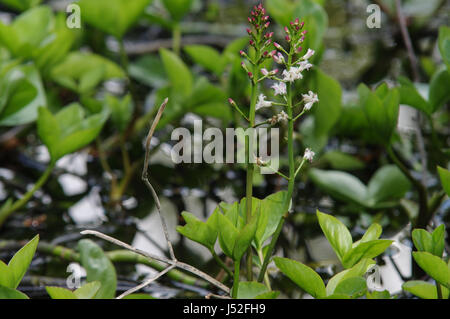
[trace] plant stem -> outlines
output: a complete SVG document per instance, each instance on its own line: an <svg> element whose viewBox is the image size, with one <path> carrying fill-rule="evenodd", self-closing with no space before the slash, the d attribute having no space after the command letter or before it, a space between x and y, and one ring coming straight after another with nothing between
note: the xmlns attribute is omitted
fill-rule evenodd
<svg viewBox="0 0 450 319"><path fill-rule="evenodd" d="M173 28L172 35L172 43L173 51L174 51L176 55L180 55L181 47L181 39L182 37L181 28L179 24L180 23L176 23Z"/></svg>
<svg viewBox="0 0 450 319"><path fill-rule="evenodd" d="M264 276L264 280L266 287L270 290L272 290L269 278L267 271ZM264 260L263 253L262 249L259 249L258 252L258 256L260 260L261 264Z"/></svg>
<svg viewBox="0 0 450 319"><path fill-rule="evenodd" d="M240 273L240 260L236 260L234 264L234 277L232 294L232 298L235 299L237 298L237 295L239 287Z"/></svg>
<svg viewBox="0 0 450 319"><path fill-rule="evenodd" d="M284 202L283 211L285 212L279 223L275 232L272 238L262 266L258 278L258 282L262 282L265 278L267 267L269 263L275 247L277 241L284 225L285 219L288 215L289 206L291 202L292 197L294 188L296 172L295 171L295 164L293 143L294 123L293 114L292 89L293 91L292 84L289 84L287 90L287 102L288 104L287 111L289 119L288 122L288 146L289 168L289 178L287 195ZM289 57L288 68L291 64L291 54Z"/></svg>
<svg viewBox="0 0 450 319"><path fill-rule="evenodd" d="M233 273L214 251L211 251L211 253L214 259L219 265L219 266L225 270L229 277L233 277Z"/></svg>
<svg viewBox="0 0 450 319"><path fill-rule="evenodd" d="M437 294L437 298L439 299L443 299L441 286L439 282L435 282L436 284Z"/></svg>
<svg viewBox="0 0 450 319"><path fill-rule="evenodd" d="M6 219L16 211L21 208L29 201L36 191L40 189L43 186L50 176L55 164L54 162L51 162L39 179L33 187L33 188L28 191L24 196L9 207L7 209L0 211L0 227L2 226Z"/></svg>

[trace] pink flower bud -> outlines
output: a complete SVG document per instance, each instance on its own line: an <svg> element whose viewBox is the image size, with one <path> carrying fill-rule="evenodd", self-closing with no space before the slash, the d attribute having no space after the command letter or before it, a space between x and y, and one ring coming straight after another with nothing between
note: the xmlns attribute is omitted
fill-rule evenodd
<svg viewBox="0 0 450 319"><path fill-rule="evenodd" d="M268 70L264 68L262 70L261 68L261 72L264 76L268 76L269 74Z"/></svg>

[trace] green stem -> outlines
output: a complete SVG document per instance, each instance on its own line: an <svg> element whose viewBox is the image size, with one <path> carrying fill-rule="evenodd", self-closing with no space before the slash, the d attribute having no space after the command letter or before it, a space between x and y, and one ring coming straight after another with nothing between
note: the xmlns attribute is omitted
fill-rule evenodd
<svg viewBox="0 0 450 319"><path fill-rule="evenodd" d="M269 278L267 271L264 276L264 280L266 287L270 290L272 290ZM260 261L262 264L264 260L263 253L262 249L259 249L258 252L258 256L260 260Z"/></svg>
<svg viewBox="0 0 450 319"><path fill-rule="evenodd" d="M237 298L238 288L239 290L240 272L240 260L236 260L234 263L234 277L232 294L232 298L235 299Z"/></svg>
<svg viewBox="0 0 450 319"><path fill-rule="evenodd" d="M180 26L178 22L173 28L172 35L172 43L173 51L176 53L174 54L180 55L181 49L181 42L182 34Z"/></svg>
<svg viewBox="0 0 450 319"><path fill-rule="evenodd" d="M13 204L4 210L0 211L0 227L2 226L6 219L16 211L21 208L31 199L35 192L43 186L50 176L55 164L54 162L51 162L42 175L33 187L33 188L28 191L22 198L18 200Z"/></svg>
<svg viewBox="0 0 450 319"><path fill-rule="evenodd" d="M441 287L440 283L436 282L434 283L436 283L437 295L438 299L443 299Z"/></svg>
<svg viewBox="0 0 450 319"><path fill-rule="evenodd" d="M283 227L286 218L287 218L289 211L289 206L291 202L292 197L295 183L295 174L296 176L295 167L294 151L293 142L294 131L293 108L293 100L292 91L293 89L292 84L289 83L287 90L287 105L288 103L287 111L289 119L288 122L288 145L289 167L289 178L287 195L285 199L284 204L283 211L285 212L279 223L270 243L262 266L258 278L258 282L262 282L265 277L268 265L270 261L276 244ZM292 48L289 56L288 63L287 67L290 68L292 61Z"/></svg>
<svg viewBox="0 0 450 319"><path fill-rule="evenodd" d="M225 270L229 277L233 277L233 273L214 251L211 251L211 255L212 254L214 259L219 265L219 266Z"/></svg>

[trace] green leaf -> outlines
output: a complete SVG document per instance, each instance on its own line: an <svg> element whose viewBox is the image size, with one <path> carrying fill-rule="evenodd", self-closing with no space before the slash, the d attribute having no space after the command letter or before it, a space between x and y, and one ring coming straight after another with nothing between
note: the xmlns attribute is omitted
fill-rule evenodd
<svg viewBox="0 0 450 319"><path fill-rule="evenodd" d="M438 299L437 290L436 285L423 281L407 281L402 286L403 290L407 291L418 297L422 299ZM442 291L444 299L447 299L449 294L449 290L441 286Z"/></svg>
<svg viewBox="0 0 450 319"><path fill-rule="evenodd" d="M442 106L450 100L450 89L449 91L450 83L450 72L446 69L442 69L434 74L430 82L429 99L432 111L435 112Z"/></svg>
<svg viewBox="0 0 450 319"><path fill-rule="evenodd" d="M182 212L182 215L187 225L177 227L177 231L186 237L207 247L210 251L214 251L214 246L217 239L218 234L217 230L206 223L201 221L194 215L190 213L186 212ZM218 218L216 211L210 218Z"/></svg>
<svg viewBox="0 0 450 319"><path fill-rule="evenodd" d="M372 177L368 185L367 189L367 193L368 201L374 205L388 200L393 200L402 198L405 194L411 187L411 183L407 178L400 170L397 166L393 165L386 165L377 170L377 171Z"/></svg>
<svg viewBox="0 0 450 319"><path fill-rule="evenodd" d="M0 0L0 3L3 3L8 6L14 9L21 11L25 11L35 6L36 6L42 2L42 0Z"/></svg>
<svg viewBox="0 0 450 319"><path fill-rule="evenodd" d="M375 291L377 290L371 292L367 292L366 298L369 299L391 299L391 296L388 290L380 291Z"/></svg>
<svg viewBox="0 0 450 319"><path fill-rule="evenodd" d="M0 260L0 286L8 287L9 288L13 288L15 284L14 277L14 275L9 267L4 263Z"/></svg>
<svg viewBox="0 0 450 319"><path fill-rule="evenodd" d="M444 190L450 198L450 171L441 167L438 166L437 170Z"/></svg>
<svg viewBox="0 0 450 319"><path fill-rule="evenodd" d="M270 195L261 201L260 206L258 225L257 228L254 241L258 250L261 249L264 242L272 236L276 229L284 213L284 202L287 195L287 191L282 191Z"/></svg>
<svg viewBox="0 0 450 319"><path fill-rule="evenodd" d="M342 90L339 82L324 73L320 70L315 70L313 74L311 91L312 90L318 95L319 103L313 107L314 117L314 131L316 136L326 136L337 122L341 113L342 106L341 102L342 98Z"/></svg>
<svg viewBox="0 0 450 319"><path fill-rule="evenodd" d="M321 159L326 161L330 165L332 169L337 170L356 170L363 169L365 166L364 162L354 156L338 151L330 151L323 155Z"/></svg>
<svg viewBox="0 0 450 319"><path fill-rule="evenodd" d="M121 132L125 131L132 117L134 108L134 104L132 98L130 94L128 94L121 99L109 94L105 98L105 104L109 111L111 115L111 119L116 128Z"/></svg>
<svg viewBox="0 0 450 319"><path fill-rule="evenodd" d="M435 280L445 286L448 287L450 283L450 270L447 265L442 259L427 252L413 252L413 258L422 269L430 276Z"/></svg>
<svg viewBox="0 0 450 319"><path fill-rule="evenodd" d="M321 298L326 297L325 286L321 278L314 270L307 266L299 262L285 258L275 257L274 260L277 267L289 278L302 289L315 298Z"/></svg>
<svg viewBox="0 0 450 319"><path fill-rule="evenodd" d="M130 64L129 68L129 72L130 76L144 84L156 88L160 88L166 86L168 82L167 76L163 65L159 56L150 55L146 55L136 60L136 62Z"/></svg>
<svg viewBox="0 0 450 319"><path fill-rule="evenodd" d="M160 55L167 74L170 80L171 87L174 93L181 98L186 98L191 94L193 87L193 81L192 76L190 71L183 61L174 53L165 49L160 49Z"/></svg>
<svg viewBox="0 0 450 319"><path fill-rule="evenodd" d="M65 288L59 287L53 287L47 286L45 288L47 292L52 299L77 299L76 295L70 290Z"/></svg>
<svg viewBox="0 0 450 319"><path fill-rule="evenodd" d="M26 124L35 121L37 117L39 107L45 107L47 103L45 92L39 73L33 65L25 65L13 69L5 75L4 84L0 78L0 91L3 87L4 94L0 99L0 125L11 126Z"/></svg>
<svg viewBox="0 0 450 319"><path fill-rule="evenodd" d="M239 232L236 238L235 244L233 248L233 259L236 261L240 261L242 257L248 248L251 244L254 238L256 231L258 220L258 215L253 215L247 225L245 225Z"/></svg>
<svg viewBox="0 0 450 319"><path fill-rule="evenodd" d="M211 47L204 45L189 45L184 47L185 52L191 57L194 62L200 65L205 68L205 69L214 73L219 77L223 72L225 65L224 61L220 53L215 49Z"/></svg>
<svg viewBox="0 0 450 319"><path fill-rule="evenodd" d="M366 279L362 277L352 277L341 281L337 286L334 292L336 294L342 294L350 296L352 298L357 298L363 295L366 291L367 290Z"/></svg>
<svg viewBox="0 0 450 319"><path fill-rule="evenodd" d="M169 12L173 20L178 21L182 20L182 19L190 10L193 3L193 0L162 0L163 3L166 8Z"/></svg>
<svg viewBox="0 0 450 319"><path fill-rule="evenodd" d="M346 253L342 260L342 263L345 268L349 268L353 266L357 263L364 258L373 258L381 254L392 244L393 240L372 240L360 244Z"/></svg>
<svg viewBox="0 0 450 319"><path fill-rule="evenodd" d="M432 113L432 108L430 104L420 95L417 89L412 82L408 79L404 77L399 77L398 81L402 85L398 88L400 96L400 103L403 104L408 105L422 111L426 114L431 115Z"/></svg>
<svg viewBox="0 0 450 319"><path fill-rule="evenodd" d="M75 295L77 299L94 299L94 298L98 292L101 287L101 283L97 281L92 281L94 282L87 283L74 291L74 295Z"/></svg>
<svg viewBox="0 0 450 319"><path fill-rule="evenodd" d="M311 169L309 172L309 176L314 183L321 189L338 199L347 202L352 202L362 206L368 205L365 200L367 193L367 188L359 179L350 174L339 171L327 171L316 169Z"/></svg>
<svg viewBox="0 0 450 319"><path fill-rule="evenodd" d="M256 282L240 282L237 294L237 299L253 299L257 296L267 293L268 291L267 287L263 284Z"/></svg>
<svg viewBox="0 0 450 319"><path fill-rule="evenodd" d="M378 239L381 235L382 231L382 228L379 224L375 223L369 227L363 236L359 241L353 243L352 248L354 248L360 244L366 242Z"/></svg>
<svg viewBox="0 0 450 319"><path fill-rule="evenodd" d="M431 253L433 253L433 248L432 235L425 230L423 229L414 229L412 232L412 236L413 242L418 251L423 251Z"/></svg>
<svg viewBox="0 0 450 319"><path fill-rule="evenodd" d="M349 278L355 277L359 277L364 276L367 272L375 263L372 259L365 258L365 259L360 260L357 264L350 268L342 271L333 276L328 282L326 288L327 295L329 296L333 295L337 286L343 281Z"/></svg>
<svg viewBox="0 0 450 319"><path fill-rule="evenodd" d="M432 236L433 250L433 254L439 257L442 257L445 247L445 226L446 225L442 224L433 231Z"/></svg>
<svg viewBox="0 0 450 319"><path fill-rule="evenodd" d="M103 81L115 78L125 78L125 73L117 64L101 56L92 53L74 52L65 57L64 60L60 63L51 69L50 76L55 82L78 93L87 94Z"/></svg>
<svg viewBox="0 0 450 319"><path fill-rule="evenodd" d="M97 0L93 1L89 0L80 0L78 3L81 10L82 20L95 27L118 38L122 38L131 26L132 27L139 18L144 12L146 7L150 4L151 0L135 0L131 1L127 0Z"/></svg>
<svg viewBox="0 0 450 319"><path fill-rule="evenodd" d="M233 249L235 245L236 239L238 235L238 231L231 221L228 218L221 214L219 214L218 217L219 242L221 247L223 251L228 257L233 258Z"/></svg>
<svg viewBox="0 0 450 319"><path fill-rule="evenodd" d="M73 104L64 108L55 115L51 114L49 110L42 108L39 109L39 115L37 123L39 136L49 150L52 161L55 162L65 155L76 151L92 142L100 132L110 113L104 112L83 119L84 112L81 106L77 104Z"/></svg>
<svg viewBox="0 0 450 319"><path fill-rule="evenodd" d="M0 299L30 299L26 295L19 291L8 287L0 286Z"/></svg>
<svg viewBox="0 0 450 319"><path fill-rule="evenodd" d="M438 44L439 48L442 58L447 65L448 69L450 69L450 27L444 25L439 28Z"/></svg>
<svg viewBox="0 0 450 319"><path fill-rule="evenodd" d="M84 239L79 241L78 245L78 249L80 253L80 258L82 266L86 269L87 275L87 281L90 282L97 281L101 283L101 287L100 288L95 296L95 299L113 299L115 296L117 284L116 273L115 268L107 256L106 256L101 248L91 240Z"/></svg>
<svg viewBox="0 0 450 319"><path fill-rule="evenodd" d="M39 235L37 235L31 240L15 254L8 264L8 268L9 268L14 277L14 285L10 288L17 288L21 281L23 277L27 271L35 253L39 240Z"/></svg>
<svg viewBox="0 0 450 319"><path fill-rule="evenodd" d="M352 238L350 233L346 226L343 223L333 216L326 214L317 211L317 217L321 228L326 237L341 262L347 253L347 252L351 250L352 244Z"/></svg>

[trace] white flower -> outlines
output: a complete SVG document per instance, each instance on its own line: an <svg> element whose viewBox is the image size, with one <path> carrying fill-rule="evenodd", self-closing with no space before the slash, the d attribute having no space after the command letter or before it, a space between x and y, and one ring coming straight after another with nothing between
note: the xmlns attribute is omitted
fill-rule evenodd
<svg viewBox="0 0 450 319"><path fill-rule="evenodd" d="M314 66L306 60L304 61L302 61L298 62L300 71L303 72L304 70L308 70Z"/></svg>
<svg viewBox="0 0 450 319"><path fill-rule="evenodd" d="M278 95L286 95L287 91L286 84L283 82L279 82L277 83L276 83L270 88L274 89L275 93L274 92L275 96Z"/></svg>
<svg viewBox="0 0 450 319"><path fill-rule="evenodd" d="M268 163L265 161L263 161L261 157L258 157L254 155L255 159L255 161L256 165L260 167L264 167L267 166Z"/></svg>
<svg viewBox="0 0 450 319"><path fill-rule="evenodd" d="M319 101L317 94L316 94L311 91L309 91L308 94L304 94L302 95L305 105L304 109L307 111L311 109L314 103L320 102Z"/></svg>
<svg viewBox="0 0 450 319"><path fill-rule="evenodd" d="M260 94L256 105L256 110L258 110L265 107L269 107L272 106L272 102L270 101L266 101L266 96L262 94Z"/></svg>
<svg viewBox="0 0 450 319"><path fill-rule="evenodd" d="M261 72L264 76L268 76L269 74L268 70L264 68L263 69L262 67Z"/></svg>
<svg viewBox="0 0 450 319"><path fill-rule="evenodd" d="M279 64L284 64L285 62L284 55L283 57L282 53L278 52L278 54L275 54L273 57L274 61Z"/></svg>
<svg viewBox="0 0 450 319"><path fill-rule="evenodd" d="M312 162L315 155L315 153L308 148L305 151L303 158L308 161L311 162Z"/></svg>
<svg viewBox="0 0 450 319"><path fill-rule="evenodd" d="M277 121L280 122L287 122L288 120L288 115L283 111L281 112L277 115Z"/></svg>
<svg viewBox="0 0 450 319"><path fill-rule="evenodd" d="M307 53L302 57L302 60L307 60L312 57L315 53L315 51L311 49L308 49Z"/></svg>
<svg viewBox="0 0 450 319"><path fill-rule="evenodd" d="M300 68L296 67L292 67L288 70L290 71L284 70L283 72L283 76L284 76L283 80L291 83L295 81L296 80L301 79L303 78L303 74L302 76L301 72Z"/></svg>

